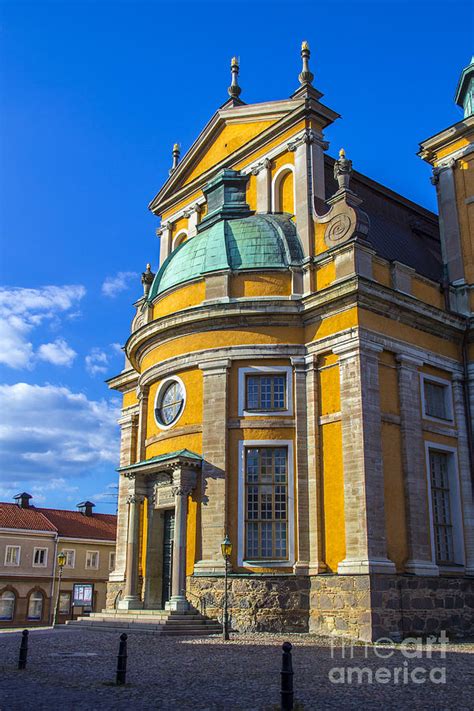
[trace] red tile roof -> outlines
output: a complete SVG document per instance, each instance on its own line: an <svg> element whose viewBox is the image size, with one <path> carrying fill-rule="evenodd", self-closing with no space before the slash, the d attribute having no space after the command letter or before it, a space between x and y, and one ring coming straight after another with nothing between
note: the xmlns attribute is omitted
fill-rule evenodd
<svg viewBox="0 0 474 711"><path fill-rule="evenodd" d="M40 531L57 531L59 535L74 538L87 538L105 540L115 540L117 516L109 514L94 514L88 517L77 511L52 509L32 507L28 508L22 508L16 504L0 502L0 528L9 528Z"/></svg>

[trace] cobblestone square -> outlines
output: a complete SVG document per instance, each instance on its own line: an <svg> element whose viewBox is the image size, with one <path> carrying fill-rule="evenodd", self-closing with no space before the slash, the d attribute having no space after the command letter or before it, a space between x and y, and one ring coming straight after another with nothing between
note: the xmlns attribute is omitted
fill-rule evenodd
<svg viewBox="0 0 474 711"><path fill-rule="evenodd" d="M236 635L225 644L220 637L196 638L176 638L137 633L128 636L127 686L114 686L119 637L118 633L63 628L30 631L27 669L21 672L17 668L21 631L0 634L0 711L92 709L230 709L278 709L282 642L288 639L293 645L295 707L302 709L455 709L459 711L473 708L474 643L448 644L445 659L435 650L429 659L424 651L422 658L407 655L398 647L350 646L347 641L343 650L340 641L308 635L274 635L266 634Z"/></svg>

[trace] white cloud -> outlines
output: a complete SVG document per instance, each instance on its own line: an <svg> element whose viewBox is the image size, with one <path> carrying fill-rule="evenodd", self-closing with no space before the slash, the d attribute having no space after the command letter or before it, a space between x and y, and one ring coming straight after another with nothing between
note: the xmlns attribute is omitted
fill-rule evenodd
<svg viewBox="0 0 474 711"><path fill-rule="evenodd" d="M111 298L116 297L120 292L128 290L132 286L132 282L136 280L139 285L138 279L139 275L135 272L119 272L114 276L106 277L102 285L102 292L104 296Z"/></svg>
<svg viewBox="0 0 474 711"><path fill-rule="evenodd" d="M10 288L0 287L0 363L16 369L26 368L33 369L35 362L35 353L31 338L31 331L48 322L52 325L57 325L60 321L60 316L75 317L79 303L86 293L85 287L79 285L47 286L42 288L34 289L15 287ZM63 361L57 364L65 365L65 350L63 347ZM58 360L58 347L52 350ZM51 355L51 349L46 349L45 353ZM54 344L43 344L48 347ZM64 345L69 349L64 340Z"/></svg>
<svg viewBox="0 0 474 711"><path fill-rule="evenodd" d="M120 343L111 343L110 346L115 355L123 355L124 353L123 347L122 347Z"/></svg>
<svg viewBox="0 0 474 711"><path fill-rule="evenodd" d="M107 372L108 368L108 357L105 352L98 348L93 348L90 352L85 358L86 369L90 375L95 376L95 375Z"/></svg>
<svg viewBox="0 0 474 711"><path fill-rule="evenodd" d="M77 354L73 349L68 346L67 342L63 338L58 338L54 342L41 345L38 350L38 358L54 365L58 365L70 367L72 364Z"/></svg>
<svg viewBox="0 0 474 711"><path fill-rule="evenodd" d="M4 482L0 492L7 500L24 488L26 482L33 495L44 496L44 492L61 489L72 496L79 488L70 480L82 476L93 475L94 471L103 468L114 470L117 465L119 454L119 433L116 421L120 413L119 407L108 401L91 401L82 393L75 393L66 387L47 385L42 386L18 383L13 385L0 385L0 411L8 414L8 419L3 416L0 426L0 456L2 463L2 471L8 473L8 485Z"/></svg>

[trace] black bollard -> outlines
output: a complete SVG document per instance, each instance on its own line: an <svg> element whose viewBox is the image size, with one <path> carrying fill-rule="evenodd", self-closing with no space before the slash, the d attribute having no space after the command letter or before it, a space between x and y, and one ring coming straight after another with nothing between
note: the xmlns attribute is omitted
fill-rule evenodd
<svg viewBox="0 0 474 711"><path fill-rule="evenodd" d="M294 694L293 693L293 676L292 657L291 653L292 647L291 643L285 642L282 646L283 651L282 656L281 683L281 711L292 711L293 707Z"/></svg>
<svg viewBox="0 0 474 711"><path fill-rule="evenodd" d="M126 680L127 653L127 634L123 632L120 636L119 650L117 662L116 684L119 685L125 684Z"/></svg>
<svg viewBox="0 0 474 711"><path fill-rule="evenodd" d="M19 653L18 670L22 670L26 668L27 657L28 651L28 640L29 630L23 630Z"/></svg>

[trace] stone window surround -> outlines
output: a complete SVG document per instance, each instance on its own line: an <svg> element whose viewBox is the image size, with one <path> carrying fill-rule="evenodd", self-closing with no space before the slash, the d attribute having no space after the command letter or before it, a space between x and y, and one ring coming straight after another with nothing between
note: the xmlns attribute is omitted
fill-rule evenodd
<svg viewBox="0 0 474 711"><path fill-rule="evenodd" d="M238 548L237 563L239 567L256 568L287 568L293 566L295 562L294 543L295 539L294 534L295 521L294 510L294 445L292 440L239 440L238 493ZM283 561L279 560L275 561L265 560L248 562L244 559L245 541L245 474L244 465L245 461L244 454L247 447L287 447L288 453L288 465L287 469L288 485L287 501L288 505L288 559Z"/></svg>
<svg viewBox="0 0 474 711"><path fill-rule="evenodd" d="M180 377L176 375L172 375L164 379L163 379L158 388L155 397L153 409L154 417L156 423L160 430L168 430L175 426L182 416L186 406L186 389L184 384ZM159 398L168 385L169 385L173 382L178 382L182 388L183 394L183 404L181 410L176 418L168 425L161 423L156 415L156 410L158 406Z"/></svg>
<svg viewBox="0 0 474 711"><path fill-rule="evenodd" d="M291 366L251 366L238 368L238 417L259 417L263 415L270 416L270 415L279 416L293 416L293 393L292 370ZM284 410L273 411L263 410L245 410L246 398L246 376L251 374L272 374L277 375L286 374L286 396L287 408Z"/></svg>
<svg viewBox="0 0 474 711"><path fill-rule="evenodd" d="M48 557L48 548L42 547L34 547L33 554L33 561L32 563L33 567L47 567ZM44 561L43 563L37 563L35 562L36 554L38 551L43 551L45 552Z"/></svg>
<svg viewBox="0 0 474 711"><path fill-rule="evenodd" d="M189 237L189 232L188 230L183 228L179 230L175 236L172 241L172 244L171 251L174 251L182 242L183 241Z"/></svg>
<svg viewBox="0 0 474 711"><path fill-rule="evenodd" d="M427 480L427 488L432 559L433 564L439 567L440 572L448 572L451 568L459 573L459 566L465 566L465 555L463 535L463 525L462 508L460 491L459 470L457 456L458 451L456 447L451 447L437 442L425 441L426 472ZM449 478L450 490L451 512L453 527L453 543L455 559L453 566L445 565L438 565L436 558L431 485L430 458L430 451L434 450L450 454Z"/></svg>
<svg viewBox="0 0 474 711"><path fill-rule="evenodd" d="M69 569L73 569L75 566L76 551L73 549L62 549L62 551L66 556L66 562L64 567ZM68 553L72 554L72 562L70 565L68 562Z"/></svg>
<svg viewBox="0 0 474 711"><path fill-rule="evenodd" d="M8 567L17 567L20 565L21 559L21 546L19 545L7 545L5 549L5 554L4 565ZM16 562L7 562L8 554L11 549L17 549L18 553Z"/></svg>
<svg viewBox="0 0 474 711"><path fill-rule="evenodd" d="M86 557L85 568L91 570L97 570L99 569L100 561L100 552L96 550L87 550L86 553ZM92 560L92 555L91 556L91 558L89 558L90 554L95 554L96 554L96 565L94 565L90 564Z"/></svg>
<svg viewBox="0 0 474 711"><path fill-rule="evenodd" d="M420 386L422 406L422 415L423 419L439 423L450 424L454 424L453 404L452 385L450 380L431 375L426 373L420 372ZM446 418L439 418L428 414L426 409L425 386L425 381L427 381L442 385L446 388L445 393L445 400L448 417Z"/></svg>
<svg viewBox="0 0 474 711"><path fill-rule="evenodd" d="M293 164L288 163L283 165L277 170L272 178L271 187L271 212L282 212L282 206L278 204L278 200L277 200L280 183L287 173L291 171L293 178L293 209L295 209L296 203L295 167Z"/></svg>
<svg viewBox="0 0 474 711"><path fill-rule="evenodd" d="M115 557L116 555L115 550L110 552L109 553L109 571L113 571L115 568Z"/></svg>

